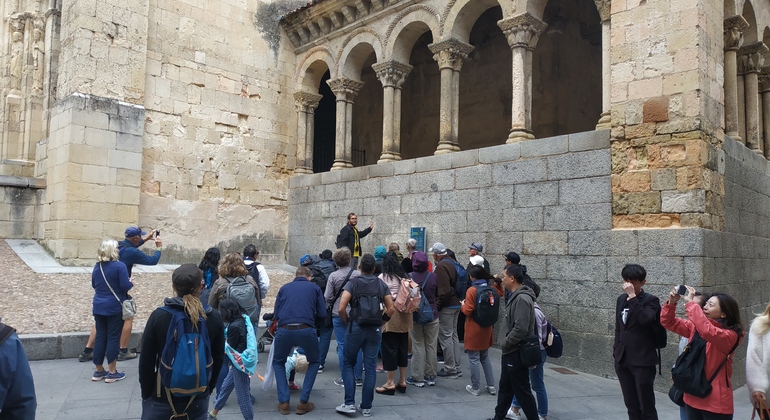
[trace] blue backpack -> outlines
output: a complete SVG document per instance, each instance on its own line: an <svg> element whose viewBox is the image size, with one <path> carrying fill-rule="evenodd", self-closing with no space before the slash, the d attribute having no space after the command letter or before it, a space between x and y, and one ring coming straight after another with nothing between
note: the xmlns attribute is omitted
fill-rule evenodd
<svg viewBox="0 0 770 420"><path fill-rule="evenodd" d="M418 324L423 325L427 324L433 321L434 317L432 308L421 286L420 285L420 290L421 296L420 303L418 309L413 314L413 321ZM409 277L413 279L412 273L409 273Z"/></svg>
<svg viewBox="0 0 770 420"><path fill-rule="evenodd" d="M454 265L457 279L454 287L457 297L462 300L465 299L467 290L470 286L470 281L465 268L460 264L452 258L447 259Z"/></svg>
<svg viewBox="0 0 770 420"><path fill-rule="evenodd" d="M195 397L206 392L212 372L213 361L210 341L206 322L203 318L199 317L196 330L185 311L166 306L159 308L170 313L172 317L167 333L165 345L162 351L158 374L160 378L160 383L166 388L166 392L169 403L173 407L172 395L176 397L190 397L190 405Z"/></svg>

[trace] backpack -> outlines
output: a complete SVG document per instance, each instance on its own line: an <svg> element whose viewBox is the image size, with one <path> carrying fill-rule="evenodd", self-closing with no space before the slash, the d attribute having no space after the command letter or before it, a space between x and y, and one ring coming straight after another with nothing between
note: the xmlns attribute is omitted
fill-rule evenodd
<svg viewBox="0 0 770 420"><path fill-rule="evenodd" d="M249 317L244 314L243 316L247 332L246 337L246 342L247 346L245 350L240 353L231 346L227 341L227 336L229 325L225 328L224 337L225 335L225 353L231 361L234 367L250 377L254 374L258 360L258 353L256 336L253 325Z"/></svg>
<svg viewBox="0 0 770 420"><path fill-rule="evenodd" d="M194 397L207 391L208 383L212 373L213 360L206 320L199 316L196 328L192 323L185 311L167 306L158 308L171 314L172 318L167 331L165 345L161 353L161 358L158 369L159 381L166 389L166 393L169 403L173 407L172 395L176 397L191 397L191 402Z"/></svg>
<svg viewBox="0 0 770 420"><path fill-rule="evenodd" d="M402 313L413 313L419 309L421 299L420 286L410 278L411 279L401 279L401 284L394 303L397 310Z"/></svg>
<svg viewBox="0 0 770 420"><path fill-rule="evenodd" d="M558 358L562 356L563 350L563 343L561 335L559 331L554 327L550 321L546 321L546 336L543 342L546 352L547 356L553 358Z"/></svg>
<svg viewBox="0 0 770 420"><path fill-rule="evenodd" d="M418 308L413 314L413 322L422 325L428 324L434 320L433 310L422 288L422 286L418 285L420 289L420 296L421 296ZM412 273L409 273L410 278L413 278ZM427 276L425 280L427 282Z"/></svg>
<svg viewBox="0 0 770 420"><path fill-rule="evenodd" d="M487 285L476 286L476 299L474 303L473 320L480 326L485 328L493 326L498 320L500 305L500 297L497 292L491 287Z"/></svg>
<svg viewBox="0 0 770 420"><path fill-rule="evenodd" d="M321 260L309 266L312 274L311 280L315 283L320 287L322 291L325 291L328 280L329 275L335 271L336 271L336 267L334 263L330 261L326 260Z"/></svg>
<svg viewBox="0 0 770 420"><path fill-rule="evenodd" d="M711 382L715 379L721 369L740 343L741 337L739 336L735 344L726 357L708 380L705 377L706 347L707 343L696 330L694 335L677 359L672 371L672 376L674 387L678 390L698 398L704 398L710 394L712 390Z"/></svg>
<svg viewBox="0 0 770 420"><path fill-rule="evenodd" d="M251 284L246 281L245 277L241 276L234 279L226 278L229 283L226 292L226 296L235 299L249 316L252 324L258 324L259 320L259 313L261 310L257 297L259 293L254 288Z"/></svg>
<svg viewBox="0 0 770 420"><path fill-rule="evenodd" d="M470 281L465 268L463 266L453 259L449 258L449 261L454 265L456 273L456 282L454 286L455 291L456 295L460 300L465 299L466 294L467 290L470 286Z"/></svg>
<svg viewBox="0 0 770 420"><path fill-rule="evenodd" d="M351 318L360 326L381 326L383 322L382 314L384 305L379 292L379 282L382 281L378 279L370 283L364 288L356 288L356 294L353 296L351 308ZM356 280L360 285L365 283L358 277L350 281Z"/></svg>
<svg viewBox="0 0 770 420"><path fill-rule="evenodd" d="M261 307L262 305L262 299L266 296L262 296L262 294L260 286L260 278L259 274L258 267L260 263L255 261L251 264L247 270L248 270L249 275L253 278L260 289L260 294L258 298L258 302Z"/></svg>

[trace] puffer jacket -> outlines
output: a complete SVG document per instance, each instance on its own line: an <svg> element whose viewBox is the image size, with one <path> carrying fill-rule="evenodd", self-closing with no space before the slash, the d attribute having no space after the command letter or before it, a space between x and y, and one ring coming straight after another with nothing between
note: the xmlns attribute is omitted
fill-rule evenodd
<svg viewBox="0 0 770 420"><path fill-rule="evenodd" d="M522 285L513 292L509 300L506 304L505 312L506 314L505 319L508 331L505 336L501 344L501 349L503 354L508 354L518 350L519 343L528 335L534 333L536 326L536 318L534 314L535 293L528 286Z"/></svg>
<svg viewBox="0 0 770 420"><path fill-rule="evenodd" d="M728 358L728 354L736 343L736 341L741 339L735 331L723 328L714 320L708 319L699 305L694 302L687 303L685 307L688 319L675 318L676 304L667 302L661 309L661 324L668 330L692 340L696 330L707 343L705 353L706 358L704 372L706 378L710 378L714 374L721 363ZM719 414L733 414L734 409L731 379L733 369L731 356L712 382L712 392L704 398L700 398L684 393L684 402L693 408Z"/></svg>

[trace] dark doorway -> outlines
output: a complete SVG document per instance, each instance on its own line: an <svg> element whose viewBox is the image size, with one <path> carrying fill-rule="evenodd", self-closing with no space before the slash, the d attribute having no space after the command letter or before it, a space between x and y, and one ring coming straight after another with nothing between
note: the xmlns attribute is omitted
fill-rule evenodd
<svg viewBox="0 0 770 420"><path fill-rule="evenodd" d="M328 70L323 76L319 88L319 93L323 96L315 112L314 125L313 168L313 173L325 172L330 170L333 164L335 156L336 112L336 99L327 82L330 78L330 73Z"/></svg>
<svg viewBox="0 0 770 420"><path fill-rule="evenodd" d="M364 84L358 94L354 99L353 108L352 133L352 145L351 158L355 167L376 164L382 152L383 118L383 87L372 67L378 59L373 51L365 61L361 73L361 80Z"/></svg>
<svg viewBox="0 0 770 420"><path fill-rule="evenodd" d="M426 28L426 32L419 37L412 48L409 63L413 68L402 86L401 145L401 155L403 159L407 159L433 155L437 147L439 136L440 83L440 73L438 65L428 47L433 41L432 33Z"/></svg>

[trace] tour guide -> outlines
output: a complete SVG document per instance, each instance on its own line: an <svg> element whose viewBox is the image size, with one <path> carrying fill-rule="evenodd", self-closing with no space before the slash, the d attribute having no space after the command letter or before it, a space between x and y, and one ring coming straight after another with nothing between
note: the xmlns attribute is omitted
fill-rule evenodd
<svg viewBox="0 0 770 420"><path fill-rule="evenodd" d="M357 217L355 213L350 213L347 219L347 223L341 230L336 241L336 247L338 248L346 247L350 249L352 254L352 265L355 269L357 266L358 259L362 254L360 243L360 239L366 237L372 230L374 225L373 221L368 228L359 232L356 226L357 224Z"/></svg>

